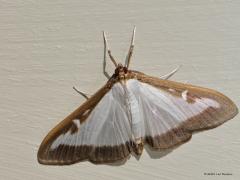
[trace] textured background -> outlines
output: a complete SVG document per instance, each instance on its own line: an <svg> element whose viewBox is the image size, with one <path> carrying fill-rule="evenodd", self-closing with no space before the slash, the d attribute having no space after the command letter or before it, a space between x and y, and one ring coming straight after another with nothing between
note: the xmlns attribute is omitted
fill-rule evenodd
<svg viewBox="0 0 240 180"><path fill-rule="evenodd" d="M36 154L40 143L49 130L85 100L71 89L73 85L86 92L92 94L107 81L102 74L102 65L103 49L102 30L107 30L113 53L118 60L124 60L128 47L133 26L137 25L136 46L131 67L155 76L159 76L170 71L180 64L184 66L172 79L216 89L224 93L236 102L240 106L239 98L240 80L240 2L227 0L208 0L194 1L158 0L140 1L136 0L112 1L55 0L49 1L41 0L0 0L0 111L1 115L0 126L0 179L6 180L31 179L51 180L96 179L115 180L149 179L153 180L160 179L170 180L175 179L219 179L240 179L240 145L239 138L240 121L239 116L216 129L195 134L190 142L181 146L173 152L160 159L153 159L145 152L139 161L132 157L124 166L95 165L86 162L64 167L43 166L37 163ZM231 173L231 176L207 176L203 173ZM108 69L111 74L114 68L108 60Z"/></svg>

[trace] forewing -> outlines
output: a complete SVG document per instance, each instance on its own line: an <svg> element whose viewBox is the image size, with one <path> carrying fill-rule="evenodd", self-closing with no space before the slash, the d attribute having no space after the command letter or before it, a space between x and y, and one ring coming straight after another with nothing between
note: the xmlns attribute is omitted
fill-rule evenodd
<svg viewBox="0 0 240 180"><path fill-rule="evenodd" d="M218 126L230 119L232 119L238 112L236 105L226 96L214 90L209 89L166 80L159 79L135 72L135 79L129 80L128 86L138 99L139 106L140 106L145 126L145 142L155 149L164 149L173 147L187 141L191 138L193 132L213 128Z"/></svg>
<svg viewBox="0 0 240 180"><path fill-rule="evenodd" d="M131 132L124 102L124 98L122 98L124 92L120 83L116 83L109 91L104 87L84 104L80 108L75 111L52 130L43 141L39 149L38 156L39 163L46 164L61 165L70 164L84 160L88 160L94 163L110 163L126 159L129 155L131 150L130 151Z"/></svg>

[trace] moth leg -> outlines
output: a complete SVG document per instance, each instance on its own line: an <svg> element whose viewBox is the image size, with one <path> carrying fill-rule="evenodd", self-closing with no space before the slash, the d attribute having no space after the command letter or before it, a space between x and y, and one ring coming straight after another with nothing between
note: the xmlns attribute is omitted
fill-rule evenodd
<svg viewBox="0 0 240 180"><path fill-rule="evenodd" d="M86 93L84 93L80 91L73 86L73 89L78 93L88 100L89 98Z"/></svg>
<svg viewBox="0 0 240 180"><path fill-rule="evenodd" d="M131 43L128 53L126 57L125 63L125 67L127 67L128 68L130 64L130 59L131 59L134 47L135 35L136 27L134 26L133 32L131 40Z"/></svg>
<svg viewBox="0 0 240 180"><path fill-rule="evenodd" d="M169 73L164 75L159 78L163 79L167 79L166 80L173 76L180 68L181 66L180 64L179 66Z"/></svg>
<svg viewBox="0 0 240 180"><path fill-rule="evenodd" d="M114 58L111 53L111 50L109 48L106 36L104 30L103 32L104 46L106 47L108 54L111 60L115 66L116 68L117 66L117 64Z"/></svg>

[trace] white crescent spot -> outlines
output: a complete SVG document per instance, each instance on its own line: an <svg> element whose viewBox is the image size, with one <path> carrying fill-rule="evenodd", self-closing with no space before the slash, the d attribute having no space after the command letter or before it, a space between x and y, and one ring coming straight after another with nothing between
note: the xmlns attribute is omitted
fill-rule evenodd
<svg viewBox="0 0 240 180"><path fill-rule="evenodd" d="M76 119L74 119L73 122L77 127L79 130L80 126L80 120Z"/></svg>
<svg viewBox="0 0 240 180"><path fill-rule="evenodd" d="M186 102L187 100L187 96L188 90L186 90L182 92L182 97Z"/></svg>

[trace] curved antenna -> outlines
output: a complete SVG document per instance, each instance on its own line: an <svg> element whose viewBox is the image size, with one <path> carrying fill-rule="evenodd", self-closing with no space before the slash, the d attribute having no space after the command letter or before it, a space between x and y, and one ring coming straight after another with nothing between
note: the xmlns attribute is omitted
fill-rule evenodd
<svg viewBox="0 0 240 180"><path fill-rule="evenodd" d="M127 55L126 58L125 63L125 67L127 67L127 70L130 64L130 62L132 55L134 47L135 36L136 26L134 26L133 32L131 40L131 44Z"/></svg>
<svg viewBox="0 0 240 180"><path fill-rule="evenodd" d="M111 60L115 66L116 68L117 66L117 64L114 58L111 54L111 50L109 49L107 40L104 30L103 33L103 37L104 41L105 53L107 48L107 51Z"/></svg>

